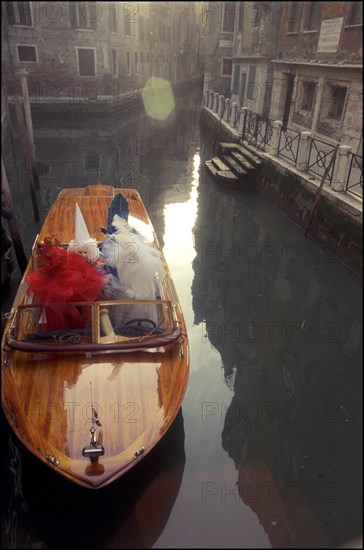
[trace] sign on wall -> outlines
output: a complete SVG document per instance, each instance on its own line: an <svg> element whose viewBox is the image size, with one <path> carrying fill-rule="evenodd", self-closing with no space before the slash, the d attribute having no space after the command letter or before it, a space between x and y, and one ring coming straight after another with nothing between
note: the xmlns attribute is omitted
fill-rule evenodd
<svg viewBox="0 0 364 550"><path fill-rule="evenodd" d="M333 53L337 52L343 21L343 17L325 20L322 21L318 44L317 49L317 53Z"/></svg>

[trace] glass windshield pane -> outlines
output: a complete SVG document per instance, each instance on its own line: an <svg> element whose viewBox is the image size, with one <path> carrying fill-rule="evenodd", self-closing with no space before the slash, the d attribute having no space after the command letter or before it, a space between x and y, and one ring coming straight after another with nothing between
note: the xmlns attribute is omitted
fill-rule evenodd
<svg viewBox="0 0 364 550"><path fill-rule="evenodd" d="M151 338L155 339L172 333L175 327L172 305L169 301L130 301L125 301L86 303L70 303L39 305L23 305L18 308L18 312L15 335L16 339L27 342L43 342L59 344L85 344L89 343L104 344L135 341L140 342Z"/></svg>

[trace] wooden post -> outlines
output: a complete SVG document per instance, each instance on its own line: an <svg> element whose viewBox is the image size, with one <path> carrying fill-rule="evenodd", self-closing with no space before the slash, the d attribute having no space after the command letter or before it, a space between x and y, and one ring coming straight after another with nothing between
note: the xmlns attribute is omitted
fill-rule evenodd
<svg viewBox="0 0 364 550"><path fill-rule="evenodd" d="M9 109L8 98L5 89L1 88L2 98L2 104L4 105L5 115L6 120L11 140L12 146L14 149L14 138L11 123L10 111Z"/></svg>
<svg viewBox="0 0 364 550"><path fill-rule="evenodd" d="M19 267L22 275L25 270L27 265L27 261L19 230L17 225L15 211L9 186L3 161L3 158L1 161L2 185L2 194L6 205L12 213L12 218L8 222L10 234L13 244Z"/></svg>
<svg viewBox="0 0 364 550"><path fill-rule="evenodd" d="M20 69L17 74L20 76L24 109L26 125L31 161L34 182L37 189L40 187L35 154L35 149L33 129L31 110L27 80L28 71L25 69Z"/></svg>
<svg viewBox="0 0 364 550"><path fill-rule="evenodd" d="M306 237L310 228L316 207L320 198L325 179L326 179L327 175L335 160L339 146L339 144L337 144L329 163L327 167L326 168L321 180L320 185L318 189L314 205L313 206L307 226L304 235L304 237Z"/></svg>
<svg viewBox="0 0 364 550"><path fill-rule="evenodd" d="M33 206L34 218L35 222L39 220L39 212L36 195L31 161L27 144L25 123L22 108L18 97L15 97L15 104L18 126L20 142L22 151L25 169L27 177L29 184L32 202Z"/></svg>

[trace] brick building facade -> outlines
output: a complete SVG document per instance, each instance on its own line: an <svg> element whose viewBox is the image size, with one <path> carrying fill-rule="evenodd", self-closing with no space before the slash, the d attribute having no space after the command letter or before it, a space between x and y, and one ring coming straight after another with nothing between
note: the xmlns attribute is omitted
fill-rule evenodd
<svg viewBox="0 0 364 550"><path fill-rule="evenodd" d="M355 2L209 2L207 9L208 17L204 90L211 89L254 112L273 120L281 120L284 127L289 127L299 132L307 130L316 137L350 146L353 152L362 154L362 3Z"/></svg>
<svg viewBox="0 0 364 550"><path fill-rule="evenodd" d="M151 75L159 76L174 82L192 78L200 74L202 70L201 32L202 4L191 2L4 2L2 6L2 71L3 85L8 96L19 92L18 69L26 68L29 73L29 94L36 98L84 97L113 96L132 92L143 87Z"/></svg>

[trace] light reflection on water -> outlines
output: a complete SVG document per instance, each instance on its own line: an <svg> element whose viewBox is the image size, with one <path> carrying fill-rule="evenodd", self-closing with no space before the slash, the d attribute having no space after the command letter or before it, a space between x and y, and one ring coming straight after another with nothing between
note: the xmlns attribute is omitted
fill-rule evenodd
<svg viewBox="0 0 364 550"><path fill-rule="evenodd" d="M193 313L191 295L191 290L194 273L192 267L192 262L196 254L194 247L193 236L193 230L197 214L197 202L199 179L199 170L201 162L199 151L193 156L193 171L191 175L191 189L188 199L182 202L172 202L164 206L164 219L165 231L163 237L164 246L163 251L172 274L173 282L178 289L178 295L186 322L189 328L189 335L190 343L194 333L198 332L197 337L200 337L200 331L193 326ZM191 369L197 368L196 362L191 362ZM178 192L175 199L178 200Z"/></svg>
<svg viewBox="0 0 364 550"><path fill-rule="evenodd" d="M184 264L186 262L191 263L194 257L193 238L193 229L197 214L197 199L198 193L199 175L198 171L201 163L200 156L196 153L193 159L193 164L194 170L192 176L191 191L190 196L187 201L179 203L174 203L166 204L164 209L165 223L165 229L164 240L165 244L164 251L174 263Z"/></svg>
<svg viewBox="0 0 364 550"><path fill-rule="evenodd" d="M361 285L355 276L309 240L303 239L301 230L271 206L261 194L225 191L204 175L203 162L211 156L204 140L199 141L196 110L201 98L197 96L164 131L141 121L110 137L83 137L69 130L65 139L47 138L47 129L38 129L37 152L43 163L57 159L61 166L72 160L80 173L86 151L100 150L104 182L117 185L121 174L115 170L117 160L126 187L138 187L164 251L181 302L189 334L191 367L189 381L181 413L163 446L140 463L142 467L104 493L88 493L64 487L30 460L24 461L24 495L29 511L7 495L3 513L9 520L8 504L12 503L14 534L12 547L150 547L163 548L186 547L332 547L357 535L361 528L361 387ZM58 193L57 186L77 186L64 172L59 182L43 181L41 189L43 216ZM31 246L37 229L22 198L20 184L17 197L23 234ZM8 481L9 461L6 455L3 478ZM4 533L5 545L10 544L9 533Z"/></svg>

